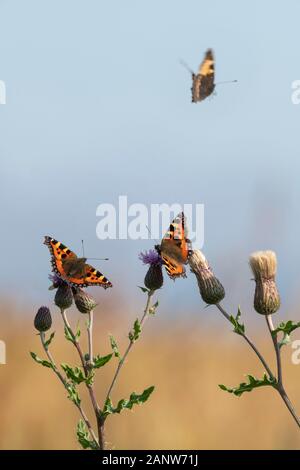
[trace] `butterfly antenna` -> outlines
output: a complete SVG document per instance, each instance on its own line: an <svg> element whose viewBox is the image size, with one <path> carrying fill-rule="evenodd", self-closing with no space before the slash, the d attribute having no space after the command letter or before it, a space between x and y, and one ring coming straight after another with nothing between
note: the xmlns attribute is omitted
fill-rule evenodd
<svg viewBox="0 0 300 470"><path fill-rule="evenodd" d="M150 240L152 240L152 235L150 230L147 224L146 227L150 236ZM157 239L153 239L157 242L158 244L158 240Z"/></svg>
<svg viewBox="0 0 300 470"><path fill-rule="evenodd" d="M108 258L89 258L91 257L87 258L87 259L92 260L105 260L105 261L110 259Z"/></svg>
<svg viewBox="0 0 300 470"><path fill-rule="evenodd" d="M215 84L216 86L221 84L236 83L239 81L237 80L229 80L231 81L226 81L218 82Z"/></svg>
<svg viewBox="0 0 300 470"><path fill-rule="evenodd" d="M193 76L194 74L194 72L193 71L184 60L180 59L179 62L182 66L188 70Z"/></svg>
<svg viewBox="0 0 300 470"><path fill-rule="evenodd" d="M82 246L82 254L83 258L85 258L84 243L83 239L81 240Z"/></svg>
<svg viewBox="0 0 300 470"><path fill-rule="evenodd" d="M151 238L151 232L147 224L146 227L150 236L150 240Z"/></svg>

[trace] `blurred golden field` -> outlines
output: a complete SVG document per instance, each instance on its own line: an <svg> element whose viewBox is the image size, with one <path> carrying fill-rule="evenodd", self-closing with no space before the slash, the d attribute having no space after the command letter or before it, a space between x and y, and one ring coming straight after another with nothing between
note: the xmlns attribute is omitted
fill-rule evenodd
<svg viewBox="0 0 300 470"><path fill-rule="evenodd" d="M134 347L124 368L113 394L114 401L127 396L133 391L139 392L152 384L156 387L154 393L146 404L112 417L107 422L106 440L111 449L294 449L300 446L299 431L280 398L272 388L266 388L257 390L238 398L220 390L217 385L221 383L234 386L243 381L245 373L250 372L261 377L262 369L254 355L240 337L230 333L230 325L225 325L221 317L217 334L204 326L203 316L190 317L186 323L183 318L167 324L159 313L155 318L149 318L141 338ZM30 349L43 356L38 337L32 326L34 311L19 305L15 305L2 299L0 319L0 338L7 344L7 364L0 366L0 390L1 394L0 417L0 449L78 449L75 433L75 427L79 417L73 404L67 400L65 391L52 372L34 363L29 354ZM136 314L120 316L122 309L117 306L109 311L102 306L95 311L95 331L94 350L104 355L110 352L108 333L113 333L122 349L127 344L126 335ZM53 306L55 337L52 350L56 362L68 361L78 365L78 360L72 345L64 340L58 309ZM300 366L291 365L291 347L286 347L283 355L286 386L292 400L299 412L300 408ZM101 402L116 364L113 360L98 372L96 383L97 394ZM272 364L273 356L269 337L260 335L257 342ZM69 317L73 325L79 317L84 330L84 317L71 309ZM257 333L250 328L252 338Z"/></svg>

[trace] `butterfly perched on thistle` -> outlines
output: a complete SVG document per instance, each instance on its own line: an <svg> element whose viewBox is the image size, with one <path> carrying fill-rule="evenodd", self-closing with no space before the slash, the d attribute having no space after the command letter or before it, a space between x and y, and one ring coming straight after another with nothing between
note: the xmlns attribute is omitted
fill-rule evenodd
<svg viewBox="0 0 300 470"><path fill-rule="evenodd" d="M192 85L191 89L192 95L192 102L195 103L202 101L208 97L213 94L216 86L215 81L215 65L214 54L212 49L207 49L206 53L197 73L194 72L186 65L184 61L181 61L181 64L185 66L190 72L192 76ZM233 79L233 81L224 82L220 82L217 84L225 83L230 83L238 81Z"/></svg>
<svg viewBox="0 0 300 470"><path fill-rule="evenodd" d="M185 265L191 252L191 243L187 236L187 231L185 217L183 212L180 212L171 223L169 228L162 240L160 245L156 245L155 248L161 257L166 270L170 278L174 279L177 277L185 277Z"/></svg>
<svg viewBox="0 0 300 470"><path fill-rule="evenodd" d="M87 259L84 257L80 258L62 243L46 235L43 243L48 246L51 256L51 262L53 271L61 278L70 284L76 287L101 286L105 288L112 287L111 282L99 271L92 266L86 263Z"/></svg>

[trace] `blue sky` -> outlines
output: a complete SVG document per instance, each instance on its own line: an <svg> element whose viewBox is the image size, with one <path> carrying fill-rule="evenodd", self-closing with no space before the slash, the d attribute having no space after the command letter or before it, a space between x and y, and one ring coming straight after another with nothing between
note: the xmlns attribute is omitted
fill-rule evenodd
<svg viewBox="0 0 300 470"><path fill-rule="evenodd" d="M228 306L251 302L253 289L247 264L248 254L257 249L275 249L279 259L278 283L286 306L296 301L300 282L299 217L300 184L299 133L300 107L291 103L291 82L300 78L300 64L298 47L300 4L296 1L177 1L76 1L52 2L0 0L0 79L6 82L8 104L0 106L0 188L2 253L1 292L17 292L20 298L38 300L49 299L47 274L49 270L49 254L41 242L45 233L56 237L78 252L83 237L87 253L94 257L110 257L109 261L96 264L114 282L117 295L128 292L128 302L134 304L136 285L141 283L145 270L137 260L138 251L151 247L151 241L99 241L96 237L96 207L103 202L116 204L119 195L127 195L129 203L203 203L205 207L205 252L219 276L228 288ZM238 83L218 87L216 96L196 105L190 102L190 75L178 62L181 57L196 70L208 46L214 48L216 60L216 81L238 79ZM177 280L175 286L166 280L165 302L180 310L183 305L196 306L199 300L193 280Z"/></svg>

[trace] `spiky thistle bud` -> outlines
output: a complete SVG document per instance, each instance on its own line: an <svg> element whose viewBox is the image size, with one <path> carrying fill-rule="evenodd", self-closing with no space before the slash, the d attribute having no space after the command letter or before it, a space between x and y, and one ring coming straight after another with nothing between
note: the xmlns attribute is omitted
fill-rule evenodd
<svg viewBox="0 0 300 470"><path fill-rule="evenodd" d="M96 301L94 300L92 296L91 296L83 290L79 288L78 288L73 287L72 290L75 303L76 306L80 313L85 314L90 313L97 305Z"/></svg>
<svg viewBox="0 0 300 470"><path fill-rule="evenodd" d="M150 266L145 276L144 280L144 284L146 288L153 291L161 288L163 284L163 278L162 269L161 265L150 265Z"/></svg>
<svg viewBox="0 0 300 470"><path fill-rule="evenodd" d="M189 258L189 263L191 270L196 276L201 296L204 302L208 304L216 304L222 301L225 296L225 291L223 286L220 282L215 276L206 259L203 253L199 250L193 250Z"/></svg>
<svg viewBox="0 0 300 470"><path fill-rule="evenodd" d="M57 289L54 300L55 304L62 310L66 310L66 309L70 308L73 302L73 297L71 288L69 284L65 283L61 285L57 288Z"/></svg>
<svg viewBox="0 0 300 470"><path fill-rule="evenodd" d="M144 279L144 283L145 287L152 291L156 290L161 288L163 284L162 261L161 257L157 252L153 250L148 250L150 252L140 253L139 258L144 264L150 265L148 270Z"/></svg>
<svg viewBox="0 0 300 470"><path fill-rule="evenodd" d="M254 299L254 307L257 312L264 315L274 314L280 308L280 298L275 279L277 268L277 261L276 254L272 251L259 251L252 254L249 259L249 263L254 276L256 285Z"/></svg>
<svg viewBox="0 0 300 470"><path fill-rule="evenodd" d="M50 311L48 307L44 306L43 306L39 308L34 320L34 325L36 329L40 332L44 332L50 329L52 325L52 319Z"/></svg>
<svg viewBox="0 0 300 470"><path fill-rule="evenodd" d="M67 282L55 273L50 275L49 274L49 278L52 282L52 284L49 288L49 290L52 290L57 289L55 295L54 302L59 308L63 310L67 309L72 306L73 300L72 291L70 286L68 282Z"/></svg>

